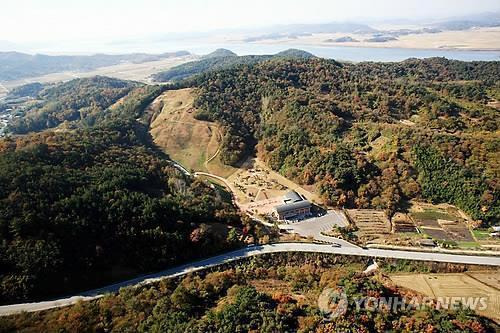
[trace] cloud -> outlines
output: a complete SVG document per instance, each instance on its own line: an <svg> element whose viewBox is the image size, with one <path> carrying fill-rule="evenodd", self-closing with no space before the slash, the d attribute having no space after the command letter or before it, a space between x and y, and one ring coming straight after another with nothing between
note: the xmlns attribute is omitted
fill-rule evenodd
<svg viewBox="0 0 500 333"><path fill-rule="evenodd" d="M496 0L471 1L467 0L373 0L300 0L204 0L69 0L2 0L2 9L0 13L0 40L8 40L14 42L37 42L65 40L106 40L171 32L194 31L205 31L224 28L251 27L277 24L359 20L363 18L409 18L442 17L489 11L500 11L500 2Z"/></svg>

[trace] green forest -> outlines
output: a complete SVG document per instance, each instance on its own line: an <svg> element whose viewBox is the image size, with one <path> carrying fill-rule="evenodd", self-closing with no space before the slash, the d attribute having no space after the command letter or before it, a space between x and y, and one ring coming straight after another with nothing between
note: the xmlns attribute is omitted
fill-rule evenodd
<svg viewBox="0 0 500 333"><path fill-rule="evenodd" d="M479 332L490 333L499 328L494 323L464 308L455 310L437 309L431 306L416 309L408 306L395 311L385 310L377 311L362 307L358 310L355 303L356 299L364 297L413 297L412 292L398 289L385 274L389 269L394 272L415 269L417 265L397 266L390 262L383 263L383 272L370 276L357 273L364 265L363 260L350 257L289 253L260 256L211 271L173 279L168 279L138 288L122 288L119 293L88 302L82 302L70 307L31 314L23 314L7 317L0 317L0 332L87 332L218 332L222 333L245 332L317 332L321 333L338 332L346 333L373 332ZM318 305L318 297L325 288L334 288L343 292L349 300L344 314L332 320L326 320ZM463 271L465 267L447 264L418 263L420 270L431 270L435 272L452 272Z"/></svg>
<svg viewBox="0 0 500 333"><path fill-rule="evenodd" d="M147 129L131 121L112 121L90 129L61 134L49 132L16 140L3 140L0 161L0 299L4 302L20 301L89 288L139 273L162 269L197 257L209 255L236 246L239 240L231 233L214 232L213 225L223 225L226 229L240 226L240 217L230 202L226 202L211 188L186 176L171 166L167 158L147 144Z"/></svg>
<svg viewBox="0 0 500 333"><path fill-rule="evenodd" d="M229 50L223 49L219 49L205 56L200 60L193 61L183 64L175 66L166 71L163 71L155 74L151 77L158 82L181 81L185 79L191 78L199 74L230 68L239 65L251 65L272 59L281 59L285 58L290 59L305 59L314 58L314 55L305 51L294 49L289 49L278 53L274 55L254 55L238 56Z"/></svg>
<svg viewBox="0 0 500 333"><path fill-rule="evenodd" d="M407 200L416 198L439 202L449 202L463 209L474 218L487 224L498 220L500 214L498 181L500 174L498 162L500 140L498 110L488 105L488 101L500 98L500 62L464 62L433 58L423 60L411 59L398 63L367 63L351 64L322 59L275 59L251 65L241 65L201 74L189 81L191 85L198 87L197 105L200 110L196 117L221 123L226 129L221 152L224 163L235 165L254 151L272 168L285 176L302 184L314 184L327 202L335 206L385 209L390 215ZM450 170L444 174L438 170Z"/></svg>
<svg viewBox="0 0 500 333"><path fill-rule="evenodd" d="M22 97L29 95L32 99L21 108L22 117L15 118L9 125L8 130L15 134L22 134L56 127L63 123L81 123L93 125L96 116L102 116L103 111L134 90L139 85L133 82L97 76L91 78L71 80L65 83L44 87L28 85L13 91L11 95Z"/></svg>
<svg viewBox="0 0 500 333"><path fill-rule="evenodd" d="M59 126L57 131L45 130L24 135L9 136L0 141L0 303L9 303L43 298L95 287L146 272L150 272L239 246L243 228L248 236L255 231L249 220L242 221L239 213L226 196L202 182L185 175L173 166L168 157L153 145L149 133L147 107L166 87L138 85L132 82L96 77L89 79L81 79L36 90L40 100L16 124L29 124L31 132L51 127L64 119L68 126ZM54 122L46 123L41 119L58 119Z"/></svg>
<svg viewBox="0 0 500 333"><path fill-rule="evenodd" d="M238 246L245 237L257 242L269 232L244 218L219 190L185 175L173 167L169 158L152 143L149 133L149 122L155 111L150 109L151 102L165 90L191 86L196 88L197 118L218 122L225 129L220 156L224 163L234 165L254 152L273 169L301 184L314 185L327 203L334 206L384 209L390 214L405 207L407 200L416 199L455 204L476 219L492 225L500 216L498 180L500 176L498 160L500 143L498 110L487 104L491 99L500 100L499 62L464 62L441 59L409 60L399 63L368 63L350 64L317 58L297 57L276 57L259 63L237 65L203 73L174 85L150 85L102 77L75 80L53 85L31 85L15 90L16 99L30 96L17 111L21 114L9 125L10 135L0 141L0 301L4 303L39 299L85 289L139 274L156 270Z"/></svg>

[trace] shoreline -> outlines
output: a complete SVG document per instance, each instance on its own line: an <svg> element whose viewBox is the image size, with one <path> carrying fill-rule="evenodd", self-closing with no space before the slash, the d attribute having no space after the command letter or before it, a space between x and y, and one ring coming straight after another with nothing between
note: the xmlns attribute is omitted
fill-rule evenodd
<svg viewBox="0 0 500 333"><path fill-rule="evenodd" d="M333 47L354 48L377 49L397 49L406 50L429 51L446 51L481 52L500 52L500 47L496 48L469 48L447 47L430 47L398 46L381 45L385 43L373 43L373 45L368 45L361 42L359 43L352 42L348 43L334 43L336 42L329 43L325 42L317 43L303 43L285 40L273 41L266 40L266 41L245 42L243 41L233 40L227 43L228 46L232 44L238 45L247 44L257 47L261 45L272 46L289 46L291 49L295 46L299 48L302 47L321 47L328 48Z"/></svg>

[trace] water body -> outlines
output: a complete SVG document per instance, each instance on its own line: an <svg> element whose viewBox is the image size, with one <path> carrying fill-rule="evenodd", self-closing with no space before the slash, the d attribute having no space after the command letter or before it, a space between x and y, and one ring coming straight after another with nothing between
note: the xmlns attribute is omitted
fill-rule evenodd
<svg viewBox="0 0 500 333"><path fill-rule="evenodd" d="M390 62L401 61L410 58L419 58L442 57L450 59L466 61L500 61L500 51L455 50L423 49L395 48L379 48L335 46L285 45L258 44L256 43L230 43L232 44L217 45L187 46L186 49L191 52L198 54L206 54L218 48L226 48L240 55L259 54L273 54L291 48L295 48L307 51L319 57L334 59L338 60L358 62L365 61Z"/></svg>
<svg viewBox="0 0 500 333"><path fill-rule="evenodd" d="M366 61L389 62L400 61L410 58L444 57L450 59L466 61L500 61L500 50L490 51L447 49L423 49L343 46L318 46L296 43L279 44L263 43L223 42L209 41L202 39L195 40L191 39L164 40L120 41L105 44L83 43L78 42L72 46L63 46L74 50L69 54L93 54L97 53L122 54L138 52L145 53L159 53L186 50L195 54L202 55L209 53L218 48L225 48L231 50L239 55L249 55L274 54L290 48L305 50L319 57L354 62ZM61 54L68 54L68 50L57 51L57 44L54 48L34 50L30 53Z"/></svg>

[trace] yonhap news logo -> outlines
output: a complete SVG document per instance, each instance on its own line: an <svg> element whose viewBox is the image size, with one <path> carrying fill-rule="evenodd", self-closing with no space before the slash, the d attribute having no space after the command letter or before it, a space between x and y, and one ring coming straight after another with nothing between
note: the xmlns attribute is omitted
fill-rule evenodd
<svg viewBox="0 0 500 333"><path fill-rule="evenodd" d="M347 311L349 305L347 295L344 293L342 288L335 289L331 288L325 288L322 292L318 298L318 306L321 312L326 319L332 320L336 318L344 315Z"/></svg>
<svg viewBox="0 0 500 333"><path fill-rule="evenodd" d="M325 320L329 321L344 316L348 310L355 312L372 312L381 311L385 312L390 311L394 312L416 310L420 310L430 308L452 310L457 310L461 308L467 308L477 311L483 311L487 309L488 305L488 297L452 296L454 297L403 297L399 296L377 297L348 297L341 287L337 288L325 288L318 298L318 306ZM349 309L349 304L351 304L351 308Z"/></svg>

